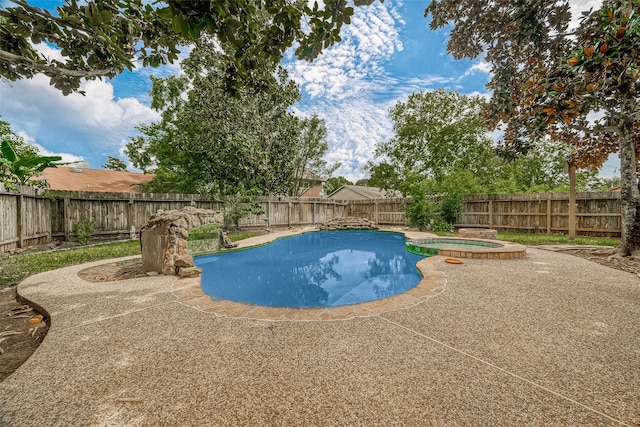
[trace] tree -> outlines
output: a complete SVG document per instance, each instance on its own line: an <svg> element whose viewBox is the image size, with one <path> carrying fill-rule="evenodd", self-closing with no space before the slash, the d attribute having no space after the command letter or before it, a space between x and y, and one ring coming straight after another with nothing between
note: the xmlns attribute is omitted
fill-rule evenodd
<svg viewBox="0 0 640 427"><path fill-rule="evenodd" d="M441 179L455 169L467 169L485 176L492 175L485 170L488 163L495 157L491 142L486 134L486 128L480 112L484 102L479 96L471 97L440 89L436 91L411 94L406 102L398 102L390 111L394 126L395 137L378 145L375 152L376 156L384 158L392 171L398 172L401 182L412 178L426 178ZM377 172L393 175L389 170Z"/></svg>
<svg viewBox="0 0 640 427"><path fill-rule="evenodd" d="M432 223L435 223L439 207L437 202L428 198L430 194L425 181L411 182L406 189L407 195L411 197L411 203L407 206L406 213L407 218L410 224L418 228L422 231L431 228Z"/></svg>
<svg viewBox="0 0 640 427"><path fill-rule="evenodd" d="M127 166L125 162L120 159L112 156L108 156L108 160L107 161L102 167L106 169L117 171L127 171Z"/></svg>
<svg viewBox="0 0 640 427"><path fill-rule="evenodd" d="M41 174L44 169L51 167L56 167L57 162L61 161L61 156L40 156L35 148L24 143L22 139L12 132L7 122L0 121L0 181L9 188L16 188L17 185L29 185L41 187L45 187L45 182L33 178Z"/></svg>
<svg viewBox="0 0 640 427"><path fill-rule="evenodd" d="M269 90L257 93L245 88L232 97L225 89L225 62L219 46L209 39L203 37L182 65L183 75L164 78L152 78L152 107L162 112L162 121L138 128L142 134L127 144L126 152L134 165L146 171L153 169L156 175L150 186L152 190L191 193L208 193L219 197L241 193L286 194L290 192L295 171L318 161L317 154L323 151L323 124L317 120L305 127L309 132L301 134L300 121L288 109L300 97L298 87L290 80L283 68L277 71L278 78ZM306 142L316 144L312 149L304 151Z"/></svg>
<svg viewBox="0 0 640 427"><path fill-rule="evenodd" d="M303 180L307 174L311 174L322 177L330 175L340 166L339 164L329 167L324 159L325 154L328 150L328 144L326 140L327 130L323 120L314 115L310 118L300 119L299 126L299 135L294 141L294 172L291 181L291 186L288 194L292 196L298 196L301 186Z"/></svg>
<svg viewBox="0 0 640 427"><path fill-rule="evenodd" d="M424 13L433 17L430 27L434 29L453 24L447 48L456 58L475 57L483 53L492 66L493 76L488 86L492 91L492 97L485 111L487 122L493 129L505 125L505 151L514 155L527 151L535 140L545 133L574 147L570 160L580 166L599 166L609 153L618 151L621 163L621 178L622 234L620 252L624 255L640 254L640 211L638 207L637 160L640 128L636 98L636 84L639 76L640 60L637 49L640 44L640 19L638 12L639 0L605 0L600 11L585 11L579 27L570 34L568 27L570 17L568 1L555 0L523 0L512 2L479 2L475 0L433 0ZM601 119L593 121L591 113L602 115Z"/></svg>
<svg viewBox="0 0 640 427"><path fill-rule="evenodd" d="M353 183L343 176L337 177L332 177L327 180L324 185L324 192L326 195L330 195L344 185L353 185Z"/></svg>
<svg viewBox="0 0 640 427"><path fill-rule="evenodd" d="M568 187L568 176L564 171L565 166L571 152L570 146L556 141L542 140L535 143L527 152L509 161L501 161L494 180L486 185L486 192L491 193L532 193L551 192L556 191L566 183ZM584 171L580 171L577 175L583 175Z"/></svg>
<svg viewBox="0 0 640 427"><path fill-rule="evenodd" d="M370 177L367 182L368 186L380 188L387 190L399 190L402 186L401 179L398 172L395 167L385 162L377 164L371 161L369 161L364 168L370 175Z"/></svg>
<svg viewBox="0 0 640 427"><path fill-rule="evenodd" d="M339 35L342 25L349 24L354 11L345 0L324 0L324 8L298 1L280 0L247 0L227 2L202 0L163 0L151 3L140 0L96 0L84 2L69 0L62 6L56 8L57 14L31 5L25 0L11 0L16 6L0 10L0 76L12 80L31 77L41 72L51 78L51 84L66 94L78 89L82 78L91 79L116 76L125 69L132 70L138 60L144 65L157 66L177 59L180 43L189 43L198 40L201 35L215 36L219 42L233 48L233 54L225 55L225 79L227 89L234 92L242 86L249 86L259 90L266 89L273 80L273 75L261 73L263 63L277 64L286 50L295 43L297 57L311 61L324 49L341 40ZM60 49L64 60L50 60L41 55L32 44L47 43ZM355 5L370 4L374 0L356 0Z"/></svg>
<svg viewBox="0 0 640 427"><path fill-rule="evenodd" d="M34 156L38 155L38 151L36 147L32 145L25 143L24 139L20 136L15 133L11 128L10 124L6 121L0 120L0 140L5 140L9 142L17 154L17 155L21 157L33 155Z"/></svg>

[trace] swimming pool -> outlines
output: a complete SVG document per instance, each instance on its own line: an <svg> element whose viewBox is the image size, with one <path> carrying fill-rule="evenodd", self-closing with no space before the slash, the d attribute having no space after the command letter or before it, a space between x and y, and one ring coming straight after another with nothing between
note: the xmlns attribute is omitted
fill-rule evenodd
<svg viewBox="0 0 640 427"><path fill-rule="evenodd" d="M196 265L203 269L201 280L202 291L213 297L246 303L277 307L331 307L354 304L385 298L402 293L416 286L422 278L415 265L423 256L407 252L405 248L406 238L400 234L385 232L354 231L320 231L279 239L269 244L244 250L198 257L194 259Z"/></svg>

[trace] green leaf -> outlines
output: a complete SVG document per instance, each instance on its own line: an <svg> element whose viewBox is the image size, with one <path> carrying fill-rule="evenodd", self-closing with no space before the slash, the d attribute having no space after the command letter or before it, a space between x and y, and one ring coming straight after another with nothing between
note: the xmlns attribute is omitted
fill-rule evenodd
<svg viewBox="0 0 640 427"><path fill-rule="evenodd" d="M167 7L161 8L156 10L157 15L161 18L166 20L173 19L175 14L172 8L168 6Z"/></svg>
<svg viewBox="0 0 640 427"><path fill-rule="evenodd" d="M103 10L101 13L103 23L104 22L109 22L111 21L113 17L113 13L111 11L107 10Z"/></svg>
<svg viewBox="0 0 640 427"><path fill-rule="evenodd" d="M10 162L15 162L17 158L15 151L11 145L7 140L3 140L1 146L1 150L4 157Z"/></svg>

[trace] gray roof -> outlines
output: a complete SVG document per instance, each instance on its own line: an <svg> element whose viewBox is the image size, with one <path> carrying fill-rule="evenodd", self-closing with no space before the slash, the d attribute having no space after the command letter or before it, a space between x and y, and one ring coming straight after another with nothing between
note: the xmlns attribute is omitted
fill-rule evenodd
<svg viewBox="0 0 640 427"><path fill-rule="evenodd" d="M348 189L360 195L369 199L376 199L394 197L403 197L399 191L395 190L385 190L380 188L364 186L350 185L343 185L328 196L329 198L338 192L343 189Z"/></svg>

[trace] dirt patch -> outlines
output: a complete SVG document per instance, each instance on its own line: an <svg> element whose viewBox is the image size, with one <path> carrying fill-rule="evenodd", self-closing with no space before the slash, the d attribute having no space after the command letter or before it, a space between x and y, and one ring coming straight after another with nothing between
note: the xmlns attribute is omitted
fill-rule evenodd
<svg viewBox="0 0 640 427"><path fill-rule="evenodd" d="M138 261L132 262L125 262L119 263L113 263L100 265L81 270L78 274L79 277L89 282L103 282L123 280L142 277L146 277L150 274L145 273L142 268L142 262Z"/></svg>
<svg viewBox="0 0 640 427"><path fill-rule="evenodd" d="M0 382L6 378L25 362L38 347L46 335L49 328L46 313L42 313L33 307L17 300L16 286L0 288Z"/></svg>
<svg viewBox="0 0 640 427"><path fill-rule="evenodd" d="M544 248L546 249L569 254L589 260L608 267L632 273L640 277L640 259L637 257L624 257L616 256L616 248L594 247L566 246L567 247L559 246L552 248Z"/></svg>

